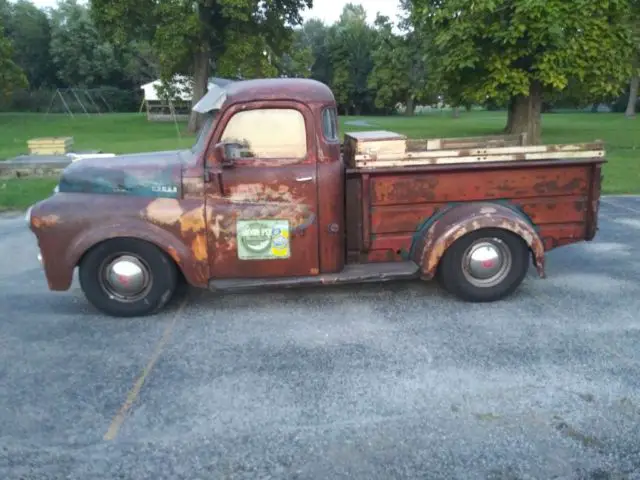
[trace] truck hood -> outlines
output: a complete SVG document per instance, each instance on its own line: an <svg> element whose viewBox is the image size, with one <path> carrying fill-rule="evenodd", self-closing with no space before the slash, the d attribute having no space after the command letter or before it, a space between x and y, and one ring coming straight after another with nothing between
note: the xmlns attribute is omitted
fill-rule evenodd
<svg viewBox="0 0 640 480"><path fill-rule="evenodd" d="M175 198L179 195L181 186L183 165L191 154L190 150L177 150L125 155L107 158L84 159L71 164L63 170L58 187L58 192L77 193L122 194L140 196L163 197Z"/></svg>

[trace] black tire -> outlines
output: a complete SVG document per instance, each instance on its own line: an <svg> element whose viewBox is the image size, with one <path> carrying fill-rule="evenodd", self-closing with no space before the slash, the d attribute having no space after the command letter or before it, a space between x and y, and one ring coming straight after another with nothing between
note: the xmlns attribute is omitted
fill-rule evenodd
<svg viewBox="0 0 640 480"><path fill-rule="evenodd" d="M520 236L506 230L494 228L488 228L472 232L465 235L448 248L440 262L438 270L438 278L441 284L448 292L465 301L472 302L490 302L500 300L512 294L519 286L526 276L529 268L530 254L528 246ZM470 248L486 240L490 242L502 252L506 253L507 248L510 266L506 266L506 261L502 261L500 270L492 280L486 280L484 285L480 284L485 280L474 279L470 269L465 268L465 259Z"/></svg>
<svg viewBox="0 0 640 480"><path fill-rule="evenodd" d="M81 287L88 301L98 309L108 315L116 317L133 317L150 315L157 312L167 304L176 291L178 276L177 268L172 259L156 246L147 242L131 238L116 238L99 244L86 253L79 266L79 277ZM144 267L146 281L143 283L147 286L137 295L129 296L123 295L119 299L116 290L110 291L111 286L105 275L111 262L122 256L132 257L140 266Z"/></svg>

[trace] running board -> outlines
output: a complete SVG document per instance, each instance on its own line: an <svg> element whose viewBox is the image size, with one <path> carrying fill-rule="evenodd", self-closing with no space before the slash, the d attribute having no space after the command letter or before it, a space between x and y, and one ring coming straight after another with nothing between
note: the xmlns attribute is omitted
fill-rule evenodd
<svg viewBox="0 0 640 480"><path fill-rule="evenodd" d="M237 291L254 290L266 287L278 287L289 288L303 286L328 285L358 283L372 283L415 278L419 278L419 266L411 261L399 262L356 264L347 265L340 273L322 274L314 276L253 278L229 279L214 279L209 281L209 289L213 291Z"/></svg>

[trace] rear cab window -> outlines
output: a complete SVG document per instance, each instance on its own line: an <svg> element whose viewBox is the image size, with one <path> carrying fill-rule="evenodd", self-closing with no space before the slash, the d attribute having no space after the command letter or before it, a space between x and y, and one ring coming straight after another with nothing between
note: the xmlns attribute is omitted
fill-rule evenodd
<svg viewBox="0 0 640 480"><path fill-rule="evenodd" d="M335 142L339 141L338 125L337 120L337 113L335 108L331 107L328 107L323 110L322 117L323 134L326 140L330 142Z"/></svg>

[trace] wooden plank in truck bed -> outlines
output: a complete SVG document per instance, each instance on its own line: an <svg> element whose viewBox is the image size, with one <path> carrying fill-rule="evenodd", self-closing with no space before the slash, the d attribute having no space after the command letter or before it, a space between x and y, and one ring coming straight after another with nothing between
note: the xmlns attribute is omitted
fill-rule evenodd
<svg viewBox="0 0 640 480"><path fill-rule="evenodd" d="M527 133L516 135L502 135L474 137L458 137L430 139L407 139L407 151L413 151L426 150L430 151L439 150L483 148L518 146L525 146L527 143Z"/></svg>
<svg viewBox="0 0 640 480"><path fill-rule="evenodd" d="M349 132L345 133L345 140L342 146L343 157L347 166L356 168L356 156L364 154L375 155L394 155L402 158L406 153L426 151L486 148L526 146L526 134L516 135L498 135L494 136L439 138L429 139L409 139L404 135L394 132L381 130L379 131Z"/></svg>
<svg viewBox="0 0 640 480"><path fill-rule="evenodd" d="M357 154L354 159L356 168L380 168L446 164L543 160L568 159L602 158L605 156L604 144L600 143L583 143L581 144L551 145L493 148L485 148L465 150L444 150L413 152L407 152L402 156L386 154L377 155L373 154Z"/></svg>

